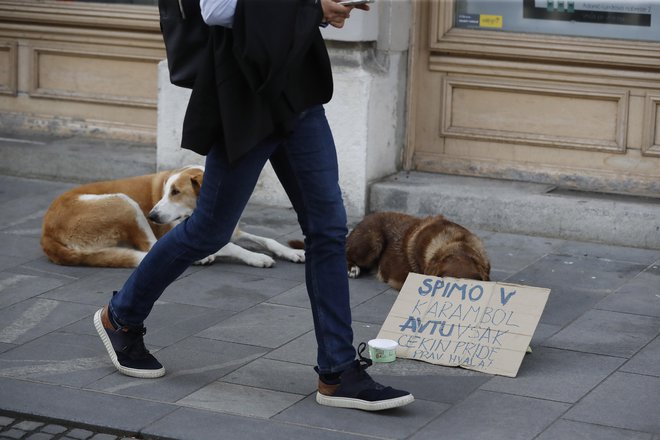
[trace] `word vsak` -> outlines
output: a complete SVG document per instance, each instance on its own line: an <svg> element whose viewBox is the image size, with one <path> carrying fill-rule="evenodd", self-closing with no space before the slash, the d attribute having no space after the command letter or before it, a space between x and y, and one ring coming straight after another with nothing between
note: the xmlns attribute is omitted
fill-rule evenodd
<svg viewBox="0 0 660 440"><path fill-rule="evenodd" d="M452 337L459 340L470 339L493 345L502 345L501 338L510 331L504 330L492 329L488 327L481 327L470 325L465 325L433 320L424 322L419 318L409 316L405 323L399 326L402 333L408 331L415 333L424 334L429 336L444 337L448 338Z"/></svg>

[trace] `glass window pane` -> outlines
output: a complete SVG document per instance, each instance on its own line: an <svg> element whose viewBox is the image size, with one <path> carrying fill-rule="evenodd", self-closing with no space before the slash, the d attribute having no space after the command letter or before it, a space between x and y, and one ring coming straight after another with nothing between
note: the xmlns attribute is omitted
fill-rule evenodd
<svg viewBox="0 0 660 440"><path fill-rule="evenodd" d="M656 0L456 0L455 27L559 35L593 37L653 41L660 41L660 2Z"/></svg>

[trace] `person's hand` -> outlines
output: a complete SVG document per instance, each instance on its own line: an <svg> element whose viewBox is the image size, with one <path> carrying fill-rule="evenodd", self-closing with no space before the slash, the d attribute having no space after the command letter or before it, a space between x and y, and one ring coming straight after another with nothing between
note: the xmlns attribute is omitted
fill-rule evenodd
<svg viewBox="0 0 660 440"><path fill-rule="evenodd" d="M353 6L344 6L337 3L338 0L321 0L322 9L323 11L324 21L337 28L342 28L346 19L349 18ZM359 9L368 10L368 5L360 5ZM367 9L365 9L361 6L367 6Z"/></svg>

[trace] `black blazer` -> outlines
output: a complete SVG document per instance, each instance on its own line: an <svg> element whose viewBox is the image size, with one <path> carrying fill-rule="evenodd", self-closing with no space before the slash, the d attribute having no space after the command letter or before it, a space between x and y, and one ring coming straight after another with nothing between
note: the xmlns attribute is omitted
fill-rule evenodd
<svg viewBox="0 0 660 440"><path fill-rule="evenodd" d="M204 155L215 145L224 149L230 162L234 162L264 139L272 135L285 135L291 130L298 115L311 106L328 102L332 96L333 86L329 57L319 27L323 14L319 0L238 0L232 29L212 25L204 66L200 67L186 111L183 128L182 147Z"/></svg>

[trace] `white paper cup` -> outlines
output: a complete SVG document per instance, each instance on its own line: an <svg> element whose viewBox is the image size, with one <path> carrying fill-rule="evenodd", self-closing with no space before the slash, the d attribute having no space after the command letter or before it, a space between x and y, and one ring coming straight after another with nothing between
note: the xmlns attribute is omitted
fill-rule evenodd
<svg viewBox="0 0 660 440"><path fill-rule="evenodd" d="M386 339L371 339L368 343L370 357L373 362L393 362L396 358L396 349L398 345L397 341Z"/></svg>

